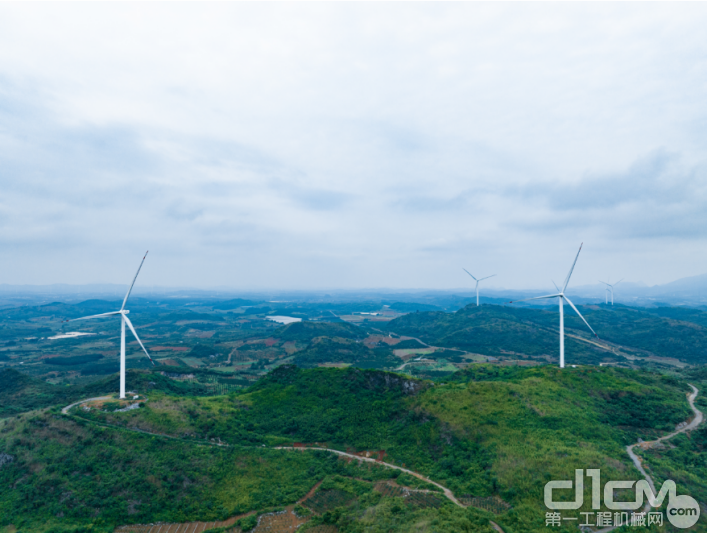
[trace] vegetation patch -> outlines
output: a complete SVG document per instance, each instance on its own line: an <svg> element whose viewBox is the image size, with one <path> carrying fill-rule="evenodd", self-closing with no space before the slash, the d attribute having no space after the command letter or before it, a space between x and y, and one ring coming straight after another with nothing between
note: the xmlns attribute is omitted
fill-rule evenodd
<svg viewBox="0 0 707 534"><path fill-rule="evenodd" d="M302 321L288 324L277 329L273 334L273 336L285 341L302 341L309 342L315 338L322 337L352 339L362 339L366 337L366 332L359 327L348 323L340 322L335 323L325 322Z"/></svg>
<svg viewBox="0 0 707 534"><path fill-rule="evenodd" d="M311 497L305 500L302 504L317 514L322 514L328 510L343 506L349 503L353 500L354 496L344 491L334 488L331 489L319 490Z"/></svg>
<svg viewBox="0 0 707 534"><path fill-rule="evenodd" d="M83 364L100 360L104 357L102 354L88 354L84 355L69 357L55 357L46 359L44 364L53 365L77 367Z"/></svg>

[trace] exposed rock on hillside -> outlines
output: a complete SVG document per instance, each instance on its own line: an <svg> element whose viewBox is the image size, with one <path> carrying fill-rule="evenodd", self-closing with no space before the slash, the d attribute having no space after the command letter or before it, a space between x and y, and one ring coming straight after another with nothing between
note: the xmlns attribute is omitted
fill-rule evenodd
<svg viewBox="0 0 707 534"><path fill-rule="evenodd" d="M427 388L427 383L417 380L403 377L392 373L379 371L369 371L351 370L355 372L359 372L365 375L366 382L370 386L369 389L389 389L393 390L398 389L402 391L405 395L414 395Z"/></svg>
<svg viewBox="0 0 707 534"><path fill-rule="evenodd" d="M2 468L5 464L9 464L13 462L14 462L14 456L4 453L0 453L0 468Z"/></svg>

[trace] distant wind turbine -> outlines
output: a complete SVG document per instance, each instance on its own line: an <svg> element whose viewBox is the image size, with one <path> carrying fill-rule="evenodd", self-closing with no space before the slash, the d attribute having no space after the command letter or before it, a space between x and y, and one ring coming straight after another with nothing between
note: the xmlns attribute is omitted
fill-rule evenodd
<svg viewBox="0 0 707 534"><path fill-rule="evenodd" d="M612 284L610 284L606 282L600 281L600 283L604 283L607 287L607 291L611 291L611 303L613 307L614 301L614 286L618 285L624 279L622 279Z"/></svg>
<svg viewBox="0 0 707 534"><path fill-rule="evenodd" d="M127 316L130 310L125 310L125 306L139 273L147 255L147 251L126 294L121 307L120 311L111 312L72 319L71 321L75 321L117 315L121 315L121 343L120 366L120 399L125 399L125 370L126 366L125 341L125 330L126 322L130 329L150 361L155 365L153 361L138 336L131 322Z"/></svg>
<svg viewBox="0 0 707 534"><path fill-rule="evenodd" d="M554 298L558 298L559 302L560 329L560 368L565 368L564 347L564 326L563 301L566 301L574 310L584 322L593 334L597 337L598 336L574 305L564 293L567 287L577 261L582 246L581 244L579 250L572 266L565 280L562 290L561 290L555 285L558 291L557 294L536 297L509 302L519 302L542 299Z"/></svg>
<svg viewBox="0 0 707 534"><path fill-rule="evenodd" d="M476 290L477 302L477 306L479 306L479 282L495 276L497 276L495 274L490 276L485 277L480 279L475 278L470 272L463 268L464 271L476 281Z"/></svg>

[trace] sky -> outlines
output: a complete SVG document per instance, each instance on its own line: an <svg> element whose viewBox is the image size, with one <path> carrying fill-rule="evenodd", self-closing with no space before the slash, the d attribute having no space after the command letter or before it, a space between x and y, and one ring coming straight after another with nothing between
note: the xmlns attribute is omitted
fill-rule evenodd
<svg viewBox="0 0 707 534"><path fill-rule="evenodd" d="M0 3L0 284L129 283L146 249L151 250L137 284L248 289L456 288L474 285L462 266L477 276L495 275L488 287L543 288L565 277L580 245L584 243L571 284L591 284L608 277L653 285L707 272L707 40L705 3L88 3Z"/></svg>

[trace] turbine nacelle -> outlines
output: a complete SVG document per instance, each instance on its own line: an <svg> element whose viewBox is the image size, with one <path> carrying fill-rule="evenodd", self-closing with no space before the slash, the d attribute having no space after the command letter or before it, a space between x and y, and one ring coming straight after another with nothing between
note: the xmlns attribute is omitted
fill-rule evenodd
<svg viewBox="0 0 707 534"><path fill-rule="evenodd" d="M120 310L116 311L99 314L72 319L69 321L75 321L87 319L99 318L120 315L121 319L121 349L120 362L121 366L120 371L120 398L125 399L125 325L127 325L144 352L153 365L155 364L138 336L133 324L127 316L131 311L124 309L147 254L147 251L126 294L121 306Z"/></svg>
<svg viewBox="0 0 707 534"><path fill-rule="evenodd" d="M623 281L623 279L622 279L612 284L608 283L600 280L599 282L606 285L606 291L611 293L611 301L613 307L614 301L614 292L613 294L614 287Z"/></svg>
<svg viewBox="0 0 707 534"><path fill-rule="evenodd" d="M565 292L576 264L579 255L581 251L582 245L581 245L570 270L561 289L553 282L557 290L557 294L547 295L514 301L508 303L554 298L558 298L559 304L560 328L560 367L565 368L564 355L564 321L563 302L566 301L583 321L593 334L598 338L598 336L568 297L565 294Z"/></svg>
<svg viewBox="0 0 707 534"><path fill-rule="evenodd" d="M479 279L475 277L468 271L464 268L463 269L468 275L474 279L476 283L475 287L477 299L477 306L479 306L479 282L480 282L489 278L496 276L495 274Z"/></svg>

